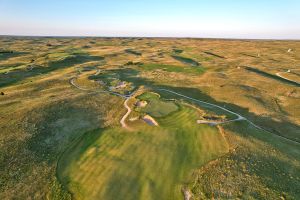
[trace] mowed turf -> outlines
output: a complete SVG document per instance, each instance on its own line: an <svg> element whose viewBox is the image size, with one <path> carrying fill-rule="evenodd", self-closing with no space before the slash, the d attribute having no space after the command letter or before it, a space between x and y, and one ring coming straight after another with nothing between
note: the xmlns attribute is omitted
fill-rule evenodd
<svg viewBox="0 0 300 200"><path fill-rule="evenodd" d="M98 199L113 200L124 199L128 200L133 199L141 199L145 200L150 199L183 199L183 195L181 191L182 187L188 180L192 172L209 161L218 157L228 152L227 142L218 131L217 127L212 127L205 125L198 125L196 122L198 115L197 111L188 107L180 106L178 111L158 120L160 127L152 127L143 125L135 127L135 131L129 131L119 128L114 128L94 131L87 134L67 151L63 155L58 164L58 175L63 184L66 186L76 199Z"/></svg>
<svg viewBox="0 0 300 200"><path fill-rule="evenodd" d="M176 111L178 108L178 107L175 103L171 102L163 101L161 100L159 95L155 93L151 92L147 92L137 97L138 99L146 101L148 103L145 108L142 108L141 111L146 113L154 117L163 117L171 113Z"/></svg>

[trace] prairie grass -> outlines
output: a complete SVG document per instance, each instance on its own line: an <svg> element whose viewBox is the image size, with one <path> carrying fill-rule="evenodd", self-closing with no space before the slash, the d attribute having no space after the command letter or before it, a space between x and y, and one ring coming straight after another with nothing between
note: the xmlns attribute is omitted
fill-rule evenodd
<svg viewBox="0 0 300 200"><path fill-rule="evenodd" d="M300 199L299 194L300 183L299 166L300 157L298 144L276 136L279 135L299 142L300 128L300 91L298 87L275 78L276 73L292 71L284 74L297 81L300 58L300 41L263 41L203 39L127 38L58 38L10 37L0 36L1 52L0 61L0 199L67 199L84 197L91 199L184 199L181 192L182 186L193 194L192 199ZM141 120L127 123L135 130L129 131L121 129L119 121L127 111L123 105L124 99L116 96L97 92L105 90L99 81L110 83L115 79L132 83L138 87L142 86L161 95L161 100L150 94L148 112L160 113L156 119L160 127L151 127ZM166 88L194 98L218 105L237 112L270 132L257 130L247 122L237 122L224 126L222 132L215 127L195 124L199 114L197 108L208 114L224 116L228 119L235 119L235 116L219 109L162 92L157 88ZM78 76L77 84L92 90L83 91L70 85L70 79ZM244 66L250 66L258 70L275 76L268 76L244 70ZM129 118L138 117L142 114L134 110ZM132 109L135 102L133 100L128 103ZM173 103L163 99L176 99ZM223 58L204 53L210 52ZM129 48L136 53L126 52ZM96 76L96 69L101 72ZM196 61L200 66L194 66Z"/></svg>

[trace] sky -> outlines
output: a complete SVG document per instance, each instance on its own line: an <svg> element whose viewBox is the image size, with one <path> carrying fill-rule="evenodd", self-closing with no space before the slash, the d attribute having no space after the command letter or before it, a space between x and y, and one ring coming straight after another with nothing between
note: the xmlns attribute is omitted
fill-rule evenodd
<svg viewBox="0 0 300 200"><path fill-rule="evenodd" d="M128 36L133 37L188 37L211 38L238 38L261 39L300 39L300 0L0 0L0 35L58 36L110 36L124 37Z"/></svg>

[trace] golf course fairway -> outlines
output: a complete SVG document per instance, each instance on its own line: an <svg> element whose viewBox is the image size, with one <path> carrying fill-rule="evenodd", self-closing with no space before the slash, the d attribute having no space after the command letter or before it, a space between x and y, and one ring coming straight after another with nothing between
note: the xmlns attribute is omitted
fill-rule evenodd
<svg viewBox="0 0 300 200"><path fill-rule="evenodd" d="M208 162L224 154L229 150L226 140L219 132L217 127L211 127L207 125L198 125L196 122L198 115L196 109L181 105L178 110L164 117L157 119L160 127L154 127L144 124L134 126L134 131L130 131L120 128L112 128L97 130L84 134L82 138L72 145L62 156L58 164L58 176L62 183L71 193L75 199L103 199L107 200L120 199L125 199L134 200L141 199L145 200L149 199L183 199L182 186L189 180L189 176L198 168Z"/></svg>

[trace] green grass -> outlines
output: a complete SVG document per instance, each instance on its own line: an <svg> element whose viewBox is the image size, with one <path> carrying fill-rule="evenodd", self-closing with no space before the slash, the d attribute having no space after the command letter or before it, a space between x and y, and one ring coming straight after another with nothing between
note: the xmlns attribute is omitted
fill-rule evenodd
<svg viewBox="0 0 300 200"><path fill-rule="evenodd" d="M171 93L166 92L162 92L158 90L156 91L159 92L162 98L167 99L175 99L183 101L188 103L197 107L201 107L201 109L205 111L206 114L211 115L226 116L226 119L231 120L235 119L238 117L237 116L233 114L216 107L203 103L185 98L179 96ZM201 93L194 93L192 96L191 93L187 92L187 89L183 88L184 89L178 89L174 90L173 88L170 89L181 94L184 94L195 99L202 100L205 102L212 103L216 103L216 105L222 106L222 104L219 104L210 100L205 99L205 97L201 96Z"/></svg>
<svg viewBox="0 0 300 200"><path fill-rule="evenodd" d="M151 92L147 92L137 97L138 99L147 101L147 103L148 103L146 107L141 109L141 112L144 112L154 117L161 117L166 116L169 114L178 110L178 106L173 102L169 102L161 100L158 94Z"/></svg>
<svg viewBox="0 0 300 200"><path fill-rule="evenodd" d="M21 69L27 66L25 65L27 64L21 63L15 63L17 64L4 65L0 65L0 73L10 72L11 71Z"/></svg>
<svg viewBox="0 0 300 200"><path fill-rule="evenodd" d="M150 100L156 99L160 99L160 95L156 93L152 92L146 92L142 94L137 97L138 99L147 101Z"/></svg>
<svg viewBox="0 0 300 200"><path fill-rule="evenodd" d="M29 54L28 52L12 52L10 53L0 53L0 61L4 61L9 59L12 58L23 56Z"/></svg>
<svg viewBox="0 0 300 200"><path fill-rule="evenodd" d="M138 126L134 132L129 132L120 128L113 128L104 130L100 130L88 133L75 145L66 152L61 159L58 166L58 174L61 180L74 195L77 199L135 199L182 199L181 187L186 181L194 170L208 161L220 156L228 151L227 143L215 127L196 124L197 112L193 109L185 107L180 107L180 110L166 117L159 119L160 127Z"/></svg>
<svg viewBox="0 0 300 200"><path fill-rule="evenodd" d="M79 55L75 54L70 56L65 57L61 57L61 59L53 60L55 61L50 61L46 64L45 65L47 66L38 66L33 68L33 70L29 71L23 68L17 68L6 75L4 74L0 74L0 88L5 86L12 85L25 80L30 77L33 77L52 72L58 70L70 67L72 67L78 64L82 64L86 62L93 61L101 61L105 58L99 56Z"/></svg>
<svg viewBox="0 0 300 200"><path fill-rule="evenodd" d="M214 59L209 57L208 57L198 54L189 53L188 56L189 56L196 60L197 61L202 62L206 62L211 61Z"/></svg>
<svg viewBox="0 0 300 200"><path fill-rule="evenodd" d="M182 185L189 188L194 195L194 199L300 199L300 149L298 145L255 128L246 122L236 122L223 125L225 135L230 147L237 148L224 156L228 146L214 127L195 124L198 114L190 107L181 107L181 101L201 107L204 115L226 115L226 119L235 119L235 116L225 111L155 89L164 88L198 99L219 105L239 113L260 126L276 134L299 141L299 118L300 114L297 85L293 85L275 77L275 73L285 71L300 61L300 57L296 52L300 43L293 41L248 41L226 40L171 39L82 38L46 38L0 37L0 46L5 50L12 50L13 53L0 53L0 92L4 93L0 97L0 199L71 199L70 190L73 194L73 199L87 198L102 199L183 199L180 189ZM123 105L125 99L109 94L81 91L70 85L70 78L76 76L79 72L83 73L77 79L77 85L97 91L105 88L92 80L100 80L109 83L116 79L133 83L136 87L145 86L160 94L161 99L176 99L177 110L173 112L163 111L164 117L154 117L160 127L151 127L141 120L131 121L134 117L139 117L145 113L133 112L126 123L136 131L121 130L119 121L126 112ZM189 58L202 64L197 67L189 63L173 59L172 55ZM252 73L237 66L257 66L258 70L269 69ZM125 49L138 50L145 55L136 57L134 53L125 53ZM220 59L212 55L205 54L204 51L216 52L221 56L230 59ZM101 70L100 76L92 76L96 68ZM161 107L149 107L153 110L165 109L165 105ZM35 65L33 70L26 70L27 65ZM155 94L149 93L148 98L158 98ZM296 50L287 54L287 47ZM204 70L209 73L202 76ZM129 101L130 106L135 102ZM206 162L213 159L212 163Z"/></svg>
<svg viewBox="0 0 300 200"><path fill-rule="evenodd" d="M204 72L204 68L200 67L182 66L170 65L162 64L148 63L150 64L146 64L140 65L140 68L144 70L150 71L154 70L158 70L159 69L164 71L171 72L183 73L191 75L199 75L203 73Z"/></svg>

